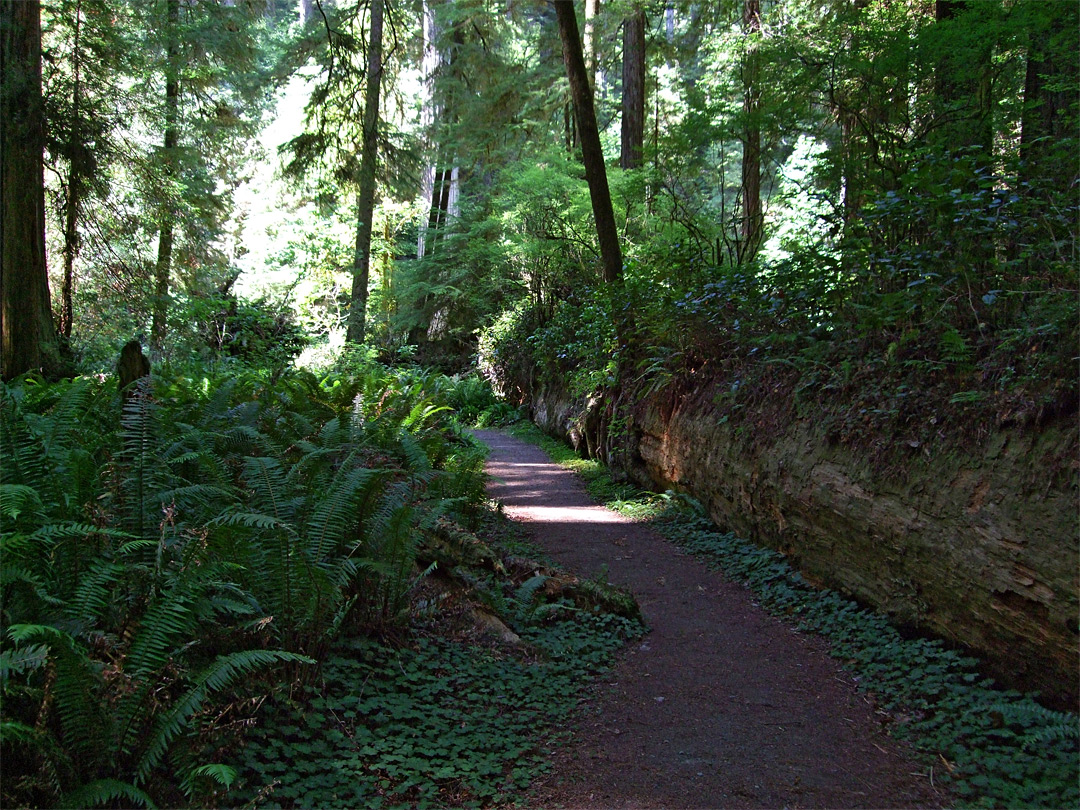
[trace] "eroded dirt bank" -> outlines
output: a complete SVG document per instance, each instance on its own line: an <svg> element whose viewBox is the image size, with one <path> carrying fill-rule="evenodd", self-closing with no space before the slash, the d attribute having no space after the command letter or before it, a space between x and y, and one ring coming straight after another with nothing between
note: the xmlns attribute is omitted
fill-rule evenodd
<svg viewBox="0 0 1080 810"><path fill-rule="evenodd" d="M909 752L884 734L873 706L815 640L803 637L755 606L748 591L712 572L644 526L594 504L573 474L551 463L538 448L495 431L476 432L491 448L489 493L503 503L510 518L525 522L538 543L557 561L584 576L606 567L611 581L632 588L652 631L632 646L583 711L584 723L568 746L557 754L556 768L540 790L539 803L546 807L618 808L937 807L944 801L931 785L929 768L915 764Z"/></svg>
<svg viewBox="0 0 1080 810"><path fill-rule="evenodd" d="M1034 431L997 431L984 446L969 452L928 453L916 447L902 469L883 473L857 452L830 441L818 425L803 420L762 428L750 418L740 423L717 421L707 398L645 398L633 404L617 437L606 435L602 407L575 404L555 391L537 393L533 401L534 420L549 433L571 439L585 453L602 448L642 486L654 489L679 488L702 502L720 527L781 552L812 581L838 590L889 614L900 623L958 642L985 659L991 674L1007 685L1040 691L1049 704L1075 711L1080 691L1077 617L1080 613L1080 538L1078 534L1077 463L1062 448L1075 447L1075 423L1050 426Z"/></svg>

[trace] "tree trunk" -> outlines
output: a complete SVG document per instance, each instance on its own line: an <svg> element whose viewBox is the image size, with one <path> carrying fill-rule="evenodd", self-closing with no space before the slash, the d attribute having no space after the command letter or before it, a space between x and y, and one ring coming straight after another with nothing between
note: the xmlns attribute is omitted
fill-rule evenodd
<svg viewBox="0 0 1080 810"><path fill-rule="evenodd" d="M597 32L596 19L600 12L601 0L585 0L584 33L584 58L590 84L595 94L599 54L599 37Z"/></svg>
<svg viewBox="0 0 1080 810"><path fill-rule="evenodd" d="M74 260L78 249L78 220L84 183L83 147L80 141L80 104L81 98L80 63L81 1L75 7L75 29L72 55L73 65L73 110L69 144L69 173L65 204L64 255L64 268L61 297L60 333L66 341L70 341L73 325Z"/></svg>
<svg viewBox="0 0 1080 810"><path fill-rule="evenodd" d="M621 142L621 168L626 169L639 168L642 164L644 137L645 81L645 36L646 20L644 11L638 10L624 20L623 28L622 113Z"/></svg>
<svg viewBox="0 0 1080 810"><path fill-rule="evenodd" d="M310 20L315 19L315 4L314 0L301 0L298 4L298 21L302 27Z"/></svg>
<svg viewBox="0 0 1080 810"><path fill-rule="evenodd" d="M573 2L554 0L558 25L582 150L584 167L589 189L600 249L604 280L612 284L622 278L622 258L606 174L604 158L599 136L592 95L587 76Z"/></svg>
<svg viewBox="0 0 1080 810"><path fill-rule="evenodd" d="M1077 169L1073 144L1077 135L1077 117L1073 104L1080 71L1075 56L1075 33L1080 22L1080 5L1064 4L1048 11L1046 18L1036 17L1030 34L1026 70L1020 144L1021 165L1019 178L1022 185L1036 180L1047 182L1058 192L1067 193L1076 181Z"/></svg>
<svg viewBox="0 0 1080 810"><path fill-rule="evenodd" d="M165 127L163 145L163 171L166 187L163 191L164 197L159 214L159 238L155 277L151 332L151 350L157 354L163 351L167 327L170 282L176 213L175 188L178 170L177 148L178 142L180 84L179 69L179 22L180 0L167 0L167 43Z"/></svg>
<svg viewBox="0 0 1080 810"><path fill-rule="evenodd" d="M425 166L422 182L421 195L428 210L428 216L420 225L417 243L417 257L421 258L434 251L439 232L458 212L457 205L459 190L460 172L452 151L441 148L439 144L430 142L426 145L431 154L431 163ZM421 125L426 133L431 133L436 122L441 116L454 123L453 98L436 99L435 78L439 71L448 68L451 63L438 48L437 43L440 35L431 2L424 0L422 13L423 25L423 52L421 68L423 83L421 110ZM460 46L464 41L460 31L454 31L454 45Z"/></svg>
<svg viewBox="0 0 1080 810"><path fill-rule="evenodd" d="M763 217L761 201L761 139L759 113L761 93L758 81L758 59L756 38L761 34L760 0L744 0L743 34L755 38L750 41L743 67L744 101L743 152L742 158L741 187L743 214L740 229L741 242L740 259L748 262L754 257L761 242L763 226Z"/></svg>
<svg viewBox="0 0 1080 810"><path fill-rule="evenodd" d="M7 380L34 369L50 377L61 371L49 295L45 245L44 170L43 166L44 130L42 95L40 4L37 0L0 3L0 151L0 295L0 376Z"/></svg>
<svg viewBox="0 0 1080 810"><path fill-rule="evenodd" d="M372 229L376 184L380 87L382 76L382 49L384 0L372 0L370 6L370 24L367 83L363 119L363 140L358 195L357 226L350 311L346 342L359 345L365 338Z"/></svg>

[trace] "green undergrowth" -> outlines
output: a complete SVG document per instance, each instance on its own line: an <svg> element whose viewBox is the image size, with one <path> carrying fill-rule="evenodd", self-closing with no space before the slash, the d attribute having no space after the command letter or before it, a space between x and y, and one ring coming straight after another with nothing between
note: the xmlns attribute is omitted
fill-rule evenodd
<svg viewBox="0 0 1080 810"><path fill-rule="evenodd" d="M622 595L600 581L580 583L513 538L485 496L484 449L469 436L451 411L468 411L472 420L502 418L482 383L345 360L323 377L310 372L164 367L121 396L114 378L87 377L50 383L32 375L0 386L0 807L357 806L359 796L399 805L491 806L521 787L538 762L544 718L563 718L587 674L599 669L625 637L640 629ZM384 709L359 708L348 699L374 697ZM384 714L408 704L425 718ZM457 702L442 702L444 680Z"/></svg>
<svg viewBox="0 0 1080 810"><path fill-rule="evenodd" d="M641 624L609 614L566 614L557 621L536 623L522 630L522 650L472 645L436 635L421 635L402 647L370 639L357 639L338 644L324 663L321 682L270 708L246 749L241 798L262 807L482 807L514 805L525 795L532 781L547 768L550 750L564 732L556 723L576 707L584 682L606 668L625 639L641 634Z"/></svg>
<svg viewBox="0 0 1080 810"><path fill-rule="evenodd" d="M784 556L718 530L703 514L702 507L683 495L634 492L628 485L614 482L600 463L578 458L571 449L543 435L534 426L515 426L514 434L540 444L554 460L582 474L591 493L622 513L649 520L654 528L679 546L701 557L709 566L748 586L766 610L828 640L832 653L886 712L890 734L907 742L922 755L929 775L947 786L959 807L1080 807L1080 725L1076 714L1048 710L1037 702L1037 695L1001 689L977 671L977 661L945 646L940 640L904 637L884 616L863 608L835 591L815 588L788 564Z"/></svg>

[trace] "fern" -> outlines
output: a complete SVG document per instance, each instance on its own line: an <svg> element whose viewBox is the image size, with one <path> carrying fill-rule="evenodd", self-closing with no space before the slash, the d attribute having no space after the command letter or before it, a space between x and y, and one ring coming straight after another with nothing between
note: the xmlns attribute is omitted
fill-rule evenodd
<svg viewBox="0 0 1080 810"><path fill-rule="evenodd" d="M375 470L359 467L349 469L343 465L324 495L319 501L309 521L309 534L311 549L314 559L321 560L333 550L341 547L348 531L357 521L358 506L377 494L381 487L384 476Z"/></svg>
<svg viewBox="0 0 1080 810"><path fill-rule="evenodd" d="M240 526L268 531L279 529L288 529L292 526L275 516L261 513L244 511L228 511L211 521L211 525Z"/></svg>
<svg viewBox="0 0 1080 810"><path fill-rule="evenodd" d="M39 742L40 738L40 732L34 728L23 723L8 721L0 722L0 742L15 742L23 744L33 744Z"/></svg>
<svg viewBox="0 0 1080 810"><path fill-rule="evenodd" d="M950 328L942 333L939 342L939 349L940 355L945 362L958 365L966 365L970 359L971 351L966 338L954 328Z"/></svg>
<svg viewBox="0 0 1080 810"><path fill-rule="evenodd" d="M60 717L64 735L64 748L73 760L95 763L99 761L110 726L98 694L99 678L86 652L70 634L52 626L19 624L9 627L8 636L17 648L29 641L37 641L48 648L51 660L55 668L55 679L52 689L57 713Z"/></svg>
<svg viewBox="0 0 1080 810"><path fill-rule="evenodd" d="M6 685L11 674L20 674L42 668L48 661L48 646L44 644L37 644L0 652L0 685Z"/></svg>
<svg viewBox="0 0 1080 810"><path fill-rule="evenodd" d="M106 607L110 586L119 579L126 569L119 563L97 560L81 579L72 597L65 606L64 611L72 625L87 630L100 618Z"/></svg>
<svg viewBox="0 0 1080 810"><path fill-rule="evenodd" d="M251 492L251 503L256 510L270 515L279 520L287 520L294 510L289 508L290 500L288 496L288 481L286 473L278 459L268 457L244 458L243 480Z"/></svg>
<svg viewBox="0 0 1080 810"><path fill-rule="evenodd" d="M549 578L548 576L538 574L531 577L519 586L515 593L515 599L521 606L531 606L535 602L537 592L542 588Z"/></svg>
<svg viewBox="0 0 1080 810"><path fill-rule="evenodd" d="M145 678L162 669L168 661L171 654L186 640L199 637L193 604L210 584L200 576L195 575L181 580L153 601L143 618L125 661L125 668L132 677Z"/></svg>
<svg viewBox="0 0 1080 810"><path fill-rule="evenodd" d="M26 416L18 405L12 391L7 385L0 383L0 444L4 449L4 462L0 467L0 483L25 485L42 494L52 492L52 480L45 461L46 455L39 436L31 427Z"/></svg>
<svg viewBox="0 0 1080 810"><path fill-rule="evenodd" d="M201 776L210 779L223 787L226 791L230 789L237 777L237 772L235 768L221 763L210 763L192 769L184 775L181 784L181 788L189 799L193 798L196 791L196 782Z"/></svg>
<svg viewBox="0 0 1080 810"><path fill-rule="evenodd" d="M36 513L40 512L43 505L40 497L35 489L23 484L0 484L0 517L16 521L23 512Z"/></svg>
<svg viewBox="0 0 1080 810"><path fill-rule="evenodd" d="M192 685L157 722L150 734L136 768L136 784L145 781L151 771L159 762L173 740L184 731L193 715L200 710L210 695L229 686L239 678L254 671L282 663L315 664L314 660L308 657L278 650L248 650L219 657L192 680Z"/></svg>
<svg viewBox="0 0 1080 810"><path fill-rule="evenodd" d="M412 408L407 416L402 422L402 427L414 433L420 430L428 420L436 414L442 412L452 410L448 406L442 405L436 405L427 400L420 399Z"/></svg>
<svg viewBox="0 0 1080 810"><path fill-rule="evenodd" d="M61 807L84 808L98 807L113 804L119 800L123 802L122 806L132 807L139 806L149 808L157 807L149 795L134 785L115 779L99 779L81 786L77 789L63 796L59 803Z"/></svg>
<svg viewBox="0 0 1080 810"><path fill-rule="evenodd" d="M47 504L68 510L79 507L90 498L96 469L92 458L109 432L100 414L113 412L104 402L103 386L90 380L80 378L50 386L23 384L21 405L17 403L11 389L5 386L0 409L0 442L5 448L5 464L0 479L4 483L22 483L33 487Z"/></svg>
<svg viewBox="0 0 1080 810"><path fill-rule="evenodd" d="M133 396L125 403L121 423L122 448L119 461L126 474L121 483L122 525L137 538L149 539L155 536L154 530L160 521L159 514L161 503L158 493L170 489L174 484L167 465L158 453L159 435L163 433L158 417L158 406L146 396Z"/></svg>
<svg viewBox="0 0 1080 810"><path fill-rule="evenodd" d="M999 713L1007 724L1018 726L1023 729L1024 748L1029 748L1042 744L1065 742L1071 742L1074 747L1080 742L1080 721L1076 714L1050 710L1030 699L1022 702L1002 703L995 704L992 709Z"/></svg>
<svg viewBox="0 0 1080 810"><path fill-rule="evenodd" d="M424 475L432 470L431 462L426 451L411 434L403 430L399 434L398 439L408 472Z"/></svg>

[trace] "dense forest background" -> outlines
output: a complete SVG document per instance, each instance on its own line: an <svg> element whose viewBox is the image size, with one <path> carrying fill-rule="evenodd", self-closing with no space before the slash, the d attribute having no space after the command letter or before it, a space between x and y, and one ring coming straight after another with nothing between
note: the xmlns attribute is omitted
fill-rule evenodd
<svg viewBox="0 0 1080 810"><path fill-rule="evenodd" d="M485 363L517 369L560 366L583 391L625 372L664 374L755 353L848 380L867 359L951 382L972 400L1071 381L1075 332L1076 8L1072 2L759 2L705 4L586 3L581 28L621 254L618 273L603 271L553 8L543 4L426 3L248 2L102 3L75 0L42 4L36 30L37 3L7 4L8 59L7 82L6 166L13 173L43 150L45 205L35 205L28 183L5 184L6 316L5 377L34 368L109 370L120 344L143 334L156 362L205 360L324 366L349 336L384 359L414 358L452 372L469 368L483 343ZM18 354L19 341L40 333L41 348ZM616 309L629 315L618 338Z"/></svg>
<svg viewBox="0 0 1080 810"><path fill-rule="evenodd" d="M3 678L6 805L217 803L238 777L218 754L262 701L253 673L286 671L279 681L299 690L339 639L359 629L394 634L416 602L415 572L437 562L447 545L474 548L483 511L482 453L447 414L505 416L547 382L578 398L719 384L718 420L770 401L829 412L838 437L870 447L980 440L995 426L1031 427L1077 412L1079 5L1071 0L729 0L713 3L588 0L583 4L420 0L0 0L3 269L0 285L2 355ZM145 346L154 374L118 398L113 375L121 347L135 339ZM486 597L523 617L538 586L520 580Z"/></svg>

